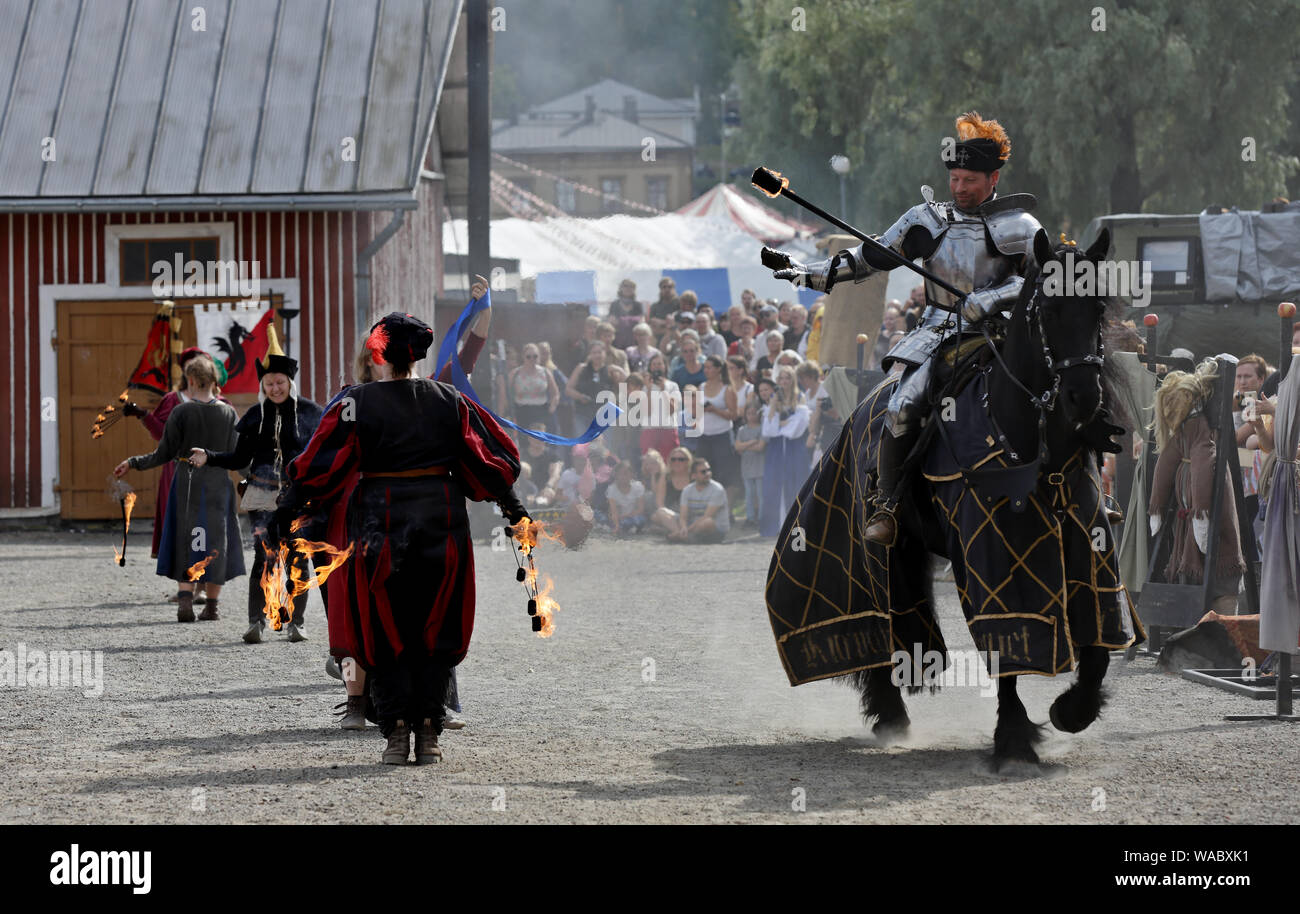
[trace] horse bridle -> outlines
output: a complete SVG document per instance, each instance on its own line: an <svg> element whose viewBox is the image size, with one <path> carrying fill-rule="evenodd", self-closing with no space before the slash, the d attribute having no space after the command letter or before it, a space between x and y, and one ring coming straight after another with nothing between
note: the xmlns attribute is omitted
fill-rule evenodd
<svg viewBox="0 0 1300 914"><path fill-rule="evenodd" d="M1101 324L1099 320L1095 352L1058 361L1052 354L1043 323L1043 308L1039 300L1043 297L1044 276L1040 270L1029 306L1034 313L1033 318L1026 314L1026 320L1034 319L1042 348L1044 362L1051 380L1050 387L1041 394L1036 394L1025 385L1006 364L990 333L987 320L979 324L988 346L1005 376L1024 393L1038 413L1038 429L1039 447L1035 464L1045 463L1048 458L1046 438L1046 415L1055 409L1061 378L1061 372L1081 366L1094 366L1101 368L1104 364ZM1010 460L1018 462L1019 458L988 407L988 387L986 383L984 394L984 406L998 441Z"/></svg>
<svg viewBox="0 0 1300 914"><path fill-rule="evenodd" d="M987 342L1004 374L1025 394L1040 413L1052 411L1055 407L1062 371L1082 366L1095 366L1099 368L1104 365L1103 347L1100 321L1098 327L1095 352L1067 358L1059 361L1052 354L1043 322L1043 308L1039 301L1043 296L1043 275L1040 271L1035 283L1035 287L1029 306L1034 313L1032 318L1035 322L1043 354L1043 361L1051 379L1051 386L1041 394L1036 395L1017 378L1004 361L990 334L987 322L981 323L981 329Z"/></svg>

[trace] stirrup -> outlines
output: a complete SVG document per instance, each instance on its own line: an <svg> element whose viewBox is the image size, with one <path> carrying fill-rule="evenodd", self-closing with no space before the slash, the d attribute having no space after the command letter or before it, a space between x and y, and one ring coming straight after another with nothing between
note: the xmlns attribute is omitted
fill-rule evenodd
<svg viewBox="0 0 1300 914"><path fill-rule="evenodd" d="M893 547L896 543L899 525L896 515L896 505L890 504L878 505L876 511L868 518L866 530L863 535L868 541L877 543L888 548ZM887 539L873 537L870 533L871 527L884 523L889 523L891 530Z"/></svg>

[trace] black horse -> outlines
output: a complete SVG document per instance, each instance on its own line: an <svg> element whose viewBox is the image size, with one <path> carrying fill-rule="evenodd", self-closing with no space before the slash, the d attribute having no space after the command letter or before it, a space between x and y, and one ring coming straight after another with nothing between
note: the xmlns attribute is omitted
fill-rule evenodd
<svg viewBox="0 0 1300 914"><path fill-rule="evenodd" d="M1140 624L1118 579L1116 551L1102 503L1096 453L1098 423L1104 423L1101 334L1107 311L1102 296L1068 281L1057 291L1047 277L1071 263L1094 269L1110 245L1106 231L1087 252L1050 244L1041 230L1033 244L1036 263L999 341L985 328L986 346L971 341L954 354L955 367L939 380L923 463L915 469L897 540L888 550L860 537L871 508L862 496L873 487L875 458L893 378L868 395L805 485L778 539L767 590L769 614L792 684L841 675L860 692L863 715L883 742L905 733L910 723L901 690L920 678L898 680L895 651L928 648L947 652L933 611L928 554L950 557L968 624L980 650L1002 655L993 764L1015 760L1036 763L1042 727L1031 722L1015 688L1019 673L1059 674L1077 663L1077 680L1051 705L1050 720L1060 730L1079 733L1097 718L1106 700L1102 687L1111 649L1125 646L1140 634ZM945 430L944 405L975 412L974 433ZM968 445L975 438L985 456L972 461Z"/></svg>

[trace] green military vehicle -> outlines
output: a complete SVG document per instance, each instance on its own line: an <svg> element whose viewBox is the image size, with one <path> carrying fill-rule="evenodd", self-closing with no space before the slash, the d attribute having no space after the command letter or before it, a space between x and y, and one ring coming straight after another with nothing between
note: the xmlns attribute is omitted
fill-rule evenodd
<svg viewBox="0 0 1300 914"><path fill-rule="evenodd" d="M1146 267L1148 280L1120 297L1130 304L1129 316L1141 330L1144 313L1159 315L1160 349L1166 353L1179 346L1190 350L1198 360L1226 351L1239 357L1256 351L1273 364L1278 357L1279 339L1276 307L1279 302L1300 299L1300 204L1271 204L1262 211L1219 211L1185 215L1117 214L1094 218L1080 240L1081 248L1106 226L1112 235L1111 260Z"/></svg>

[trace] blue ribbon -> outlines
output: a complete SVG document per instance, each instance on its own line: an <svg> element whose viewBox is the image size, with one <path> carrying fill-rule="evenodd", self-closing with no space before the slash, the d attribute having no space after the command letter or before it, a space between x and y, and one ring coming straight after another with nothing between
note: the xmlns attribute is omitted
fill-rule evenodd
<svg viewBox="0 0 1300 914"><path fill-rule="evenodd" d="M491 307L490 288L481 299L470 301L447 332L439 348L435 378L450 362L452 383L463 394L471 399L499 423L520 433L547 443L562 446L572 446L589 442L603 433L608 426L600 423L600 412L580 436L573 438L523 428L512 421L498 415L482 403L473 388L461 364L457 347L460 339L480 312ZM611 403L616 417L623 412L617 405Z"/></svg>

